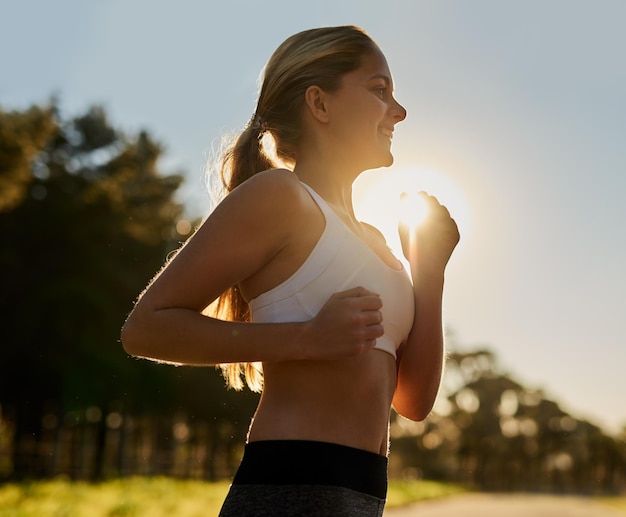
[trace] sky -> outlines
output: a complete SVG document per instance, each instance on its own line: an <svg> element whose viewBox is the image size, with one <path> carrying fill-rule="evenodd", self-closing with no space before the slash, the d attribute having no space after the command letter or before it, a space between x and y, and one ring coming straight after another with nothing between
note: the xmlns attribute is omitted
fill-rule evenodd
<svg viewBox="0 0 626 517"><path fill-rule="evenodd" d="M626 277L626 59L625 2L621 0L385 0L319 0L312 4L290 1L134 0L0 0L0 108L21 109L57 96L64 112L75 116L93 104L104 105L113 124L131 133L144 128L165 145L164 171L186 173L181 197L191 215L206 216L211 207L205 189L205 163L223 134L240 130L254 110L260 71L273 50L290 34L317 26L353 24L365 28L386 54L394 79L397 99L407 108L408 118L396 127L393 143L395 165L388 169L365 173L354 187L359 217L381 227L394 248L393 225L398 189L424 189L439 197L457 219L463 237L447 269L445 314L450 346L460 349L492 348L502 369L529 388L542 389L567 411L614 432L626 424L626 338L624 334Z"/></svg>

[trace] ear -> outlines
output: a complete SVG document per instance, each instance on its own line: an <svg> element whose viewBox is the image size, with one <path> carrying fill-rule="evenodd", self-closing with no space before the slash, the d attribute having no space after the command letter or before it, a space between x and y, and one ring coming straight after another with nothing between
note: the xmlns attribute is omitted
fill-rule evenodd
<svg viewBox="0 0 626 517"><path fill-rule="evenodd" d="M318 86L314 85L307 88L305 92L305 104L313 118L322 123L327 123L329 119L328 100L329 102L328 94Z"/></svg>

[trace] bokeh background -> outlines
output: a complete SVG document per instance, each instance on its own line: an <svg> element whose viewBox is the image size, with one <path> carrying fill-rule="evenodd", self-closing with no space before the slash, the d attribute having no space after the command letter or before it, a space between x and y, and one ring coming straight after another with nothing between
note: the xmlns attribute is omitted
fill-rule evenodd
<svg viewBox="0 0 626 517"><path fill-rule="evenodd" d="M6 263L28 265L25 270L6 269L4 306L21 305L32 321L52 321L77 309L62 297L82 300L84 310L65 326L97 317L85 307L99 307L94 291L77 280L67 292L67 282L42 292L28 278L66 278L49 269L51 255L37 256L55 247L67 269L91 271L100 278L99 293L106 291L108 268L89 265L113 246L119 259L139 266L117 280L125 289L118 292L117 310L108 315L110 328L120 325L142 286L198 220L208 215L212 205L206 186L206 165L222 136L241 129L253 112L260 70L275 47L293 32L321 25L356 24L366 29L388 56L398 99L408 110L408 119L396 128L393 144L396 163L388 170L365 173L354 189L360 216L384 229L391 246L397 246L389 215L397 204L397 189L427 189L449 206L464 235L448 271L445 313L453 359L449 373L458 388L483 377L470 372L496 372L519 385L502 385L495 403L500 409L500 429L522 437L523 424L501 423L525 404L520 390L557 401L565 416L590 422L609 436L620 437L626 422L626 339L623 331L626 251L626 63L624 59L626 4L620 0L529 0L521 2L441 0L384 2L339 0L300 4L292 2L102 0L0 1L0 110L31 115L30 132L45 141L53 119L27 110L34 105L54 111L55 120L81 138L65 137L65 158L39 155L33 142L19 200L4 210L4 225L14 231L1 243ZM93 336L64 329L76 341L58 356L42 331L5 347L5 370L15 376L0 383L5 416L19 413L15 406L40 405L51 430L60 407L81 412L83 420L97 422L123 410L103 402L115 376L128 380L136 367L146 376L111 391L119 401L162 370L124 358L124 373L115 373L121 351L114 334ZM60 236L44 232L41 225L25 223L25 218L50 217L49 213L15 208L54 198L52 161L70 175L89 169L85 182L95 181L103 164L123 176L129 163L114 157L114 149L126 149L147 177L133 185L144 197L114 194L113 179L89 199L109 199L99 209L110 215L117 205L117 218L83 219L84 251L63 256ZM88 340L99 341L111 363L102 362L100 388L81 398L71 390L86 393L87 380L68 376L72 402L53 403L27 394L45 389L40 379L49 354L70 366L89 353ZM230 393L210 396L221 417L244 421L255 399ZM128 221L144 221L159 212L158 243L144 238L142 250L115 240L115 223L140 241L144 230ZM172 408L191 414L204 404L189 395L176 399L175 391L160 384L152 390L167 392ZM5 116L2 131L6 143L19 123ZM23 367L35 355L41 358L41 371ZM451 415L451 404L442 395L438 412ZM189 433L186 416L178 428L179 439ZM554 430L567 431L570 421L553 422ZM474 367L461 368L463 354L474 359ZM66 191L58 206L67 206L74 194ZM470 411L472 394L457 399ZM240 414L229 413L229 404L243 404ZM428 432L408 427L397 435ZM161 193L150 197L145 190L147 184ZM36 303L46 291L45 312ZM181 370L168 374L173 387ZM16 256L39 257L37 265ZM228 438L234 432L229 428L218 431ZM85 407L101 408L89 417ZM68 211L68 220L76 221L77 212ZM74 151L79 158L63 162Z"/></svg>

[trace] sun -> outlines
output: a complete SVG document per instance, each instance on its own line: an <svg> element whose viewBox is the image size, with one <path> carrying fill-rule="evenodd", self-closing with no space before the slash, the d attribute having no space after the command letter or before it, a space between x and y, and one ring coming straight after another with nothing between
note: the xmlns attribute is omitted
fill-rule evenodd
<svg viewBox="0 0 626 517"><path fill-rule="evenodd" d="M404 168L400 169L389 169L368 172L358 179L354 186L354 201L357 218L378 228L384 235L388 245L398 257L403 257L397 230L399 219L412 224L419 218L419 201L418 192L423 191L436 197L440 203L446 206L455 220L462 235L466 235L469 225L469 209L465 196L457 184L448 176L443 173L423 168Z"/></svg>

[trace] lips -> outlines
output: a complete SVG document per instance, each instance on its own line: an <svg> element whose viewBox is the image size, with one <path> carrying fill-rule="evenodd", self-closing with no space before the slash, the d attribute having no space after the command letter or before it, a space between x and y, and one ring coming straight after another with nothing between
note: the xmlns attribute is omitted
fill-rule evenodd
<svg viewBox="0 0 626 517"><path fill-rule="evenodd" d="M381 128L380 131L381 133L390 139L394 138L393 137L393 130L386 128Z"/></svg>

